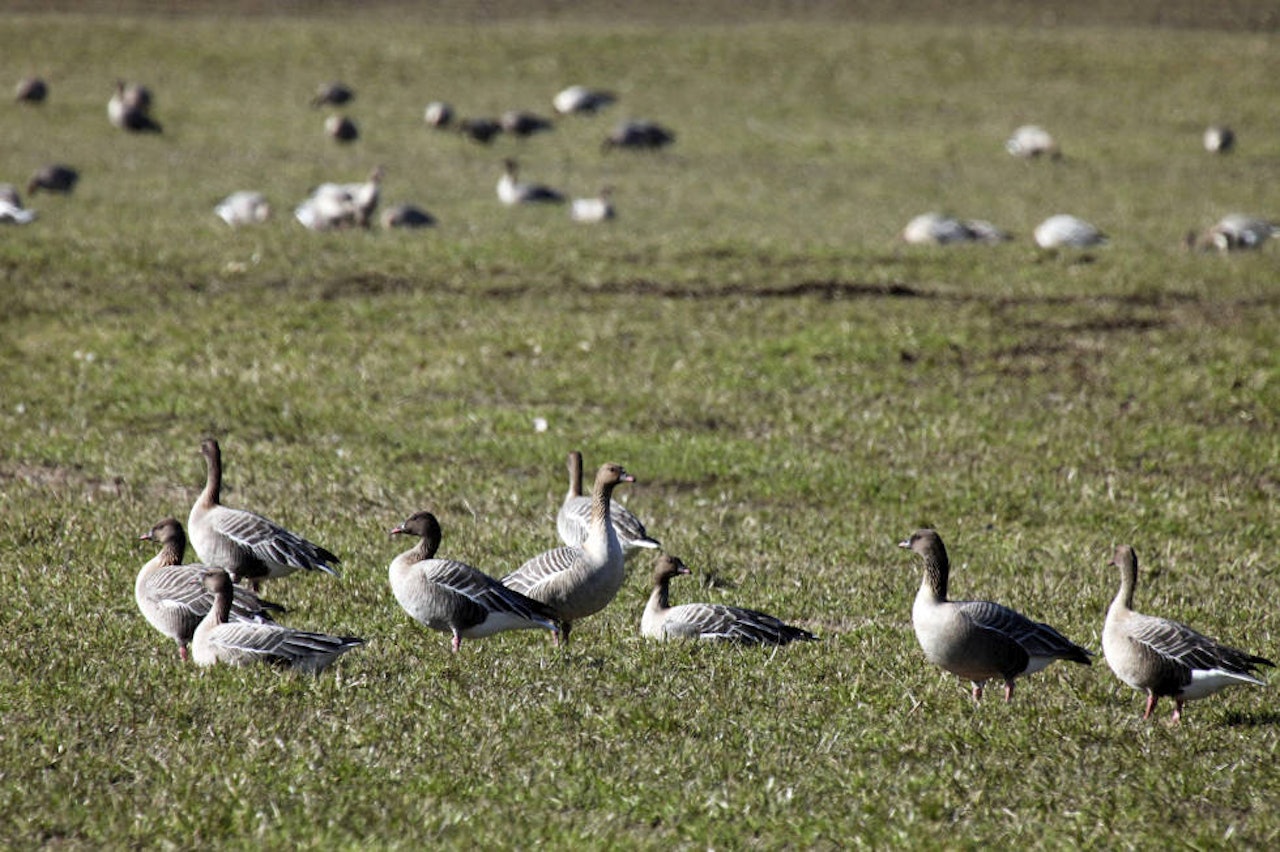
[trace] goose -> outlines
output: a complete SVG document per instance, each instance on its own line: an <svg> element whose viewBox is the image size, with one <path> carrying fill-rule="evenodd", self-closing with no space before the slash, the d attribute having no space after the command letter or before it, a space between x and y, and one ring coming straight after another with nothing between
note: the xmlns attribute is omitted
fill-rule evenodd
<svg viewBox="0 0 1280 852"><path fill-rule="evenodd" d="M1091 666L1090 652L1070 641L1049 625L1033 621L1011 609L988 601L950 601L947 597L949 562L941 537L933 529L920 529L898 545L921 556L924 561L923 579L912 609L913 628L926 657L931 663L972 682L974 701L980 701L986 681L996 677L1005 680L1005 702L1011 701L1016 678L1039 671L1058 659Z"/></svg>
<svg viewBox="0 0 1280 852"><path fill-rule="evenodd" d="M1150 718L1160 696L1169 696L1175 703L1171 721L1179 722L1185 701L1204 698L1228 686L1244 684L1266 685L1257 675L1258 666L1275 667L1272 661L1219 643L1176 621L1137 613L1132 608L1138 568L1136 553L1130 545L1119 545L1109 564L1120 569L1120 587L1108 610L1102 634L1103 655L1108 665L1119 679L1133 688L1148 692L1143 720Z"/></svg>
<svg viewBox="0 0 1280 852"><path fill-rule="evenodd" d="M326 105L339 106L347 103L354 99L355 93L350 87L340 81L333 81L320 84L309 104L315 109Z"/></svg>
<svg viewBox="0 0 1280 852"><path fill-rule="evenodd" d="M557 93L553 99L553 106L556 112L563 115L568 114L593 114L615 102L617 97L609 91L591 89L581 85L572 85Z"/></svg>
<svg viewBox="0 0 1280 852"><path fill-rule="evenodd" d="M219 567L203 572L202 585L212 596L212 606L196 628L191 641L191 658L199 666L206 667L221 663L234 666L243 666L259 662L312 673L319 673L341 655L363 644L364 640L356 637L336 636L296 629L269 622L235 622L230 620L234 588L230 575Z"/></svg>
<svg viewBox="0 0 1280 852"><path fill-rule="evenodd" d="M512 159L506 159L504 163L504 172L497 185L497 192L500 202L508 206L533 203L563 203L564 197L560 192L543 185L518 182L518 163Z"/></svg>
<svg viewBox="0 0 1280 852"><path fill-rule="evenodd" d="M522 138L553 129L552 121L536 114L520 110L509 110L501 115L499 123L503 132Z"/></svg>
<svg viewBox="0 0 1280 852"><path fill-rule="evenodd" d="M621 588L625 576L622 549L612 523L608 521L613 490L620 483L636 481L621 465L609 463L599 467L593 488L590 529L587 537L579 546L565 546L546 551L530 559L515 571L502 578L502 584L548 606L554 612L559 628L558 640L567 643L573 622L598 612L610 603Z"/></svg>
<svg viewBox="0 0 1280 852"><path fill-rule="evenodd" d="M587 538L590 532L593 497L583 496L582 487L583 458L579 451L573 450L567 454L567 464L569 484L567 493L557 513L557 532L566 546L580 546ZM625 557L643 549L660 549L661 543L649 536L641 520L619 502L610 500L609 518Z"/></svg>
<svg viewBox="0 0 1280 852"><path fill-rule="evenodd" d="M602 187L597 196L593 197L573 199L570 209L571 218L575 221L585 223L598 223L613 220L616 214L612 199L612 187Z"/></svg>
<svg viewBox="0 0 1280 852"><path fill-rule="evenodd" d="M237 582L249 579L256 589L259 580L281 578L298 570L318 571L337 576L339 558L329 551L310 542L255 513L221 505L222 463L219 444L214 438L206 438L200 446L207 465L207 482L190 511L188 528L192 546L203 563L225 568Z"/></svg>
<svg viewBox="0 0 1280 852"><path fill-rule="evenodd" d="M654 122L643 120L629 120L620 123L611 131L602 144L602 149L606 152L614 148L641 149L654 150L675 142L674 132Z"/></svg>
<svg viewBox="0 0 1280 852"><path fill-rule="evenodd" d="M1203 146L1208 153L1228 154L1233 148L1235 140L1235 134L1231 128L1220 125L1212 125L1205 130L1202 139Z"/></svg>
<svg viewBox="0 0 1280 852"><path fill-rule="evenodd" d="M36 218L35 212L23 207L21 199L17 189L13 184L0 184L0 224L28 224Z"/></svg>
<svg viewBox="0 0 1280 852"><path fill-rule="evenodd" d="M554 614L547 606L505 586L494 578L463 562L434 558L442 537L439 522L432 513L424 511L416 513L390 531L391 535L404 534L419 536L415 546L394 558L389 567L390 586L397 601L410 616L430 629L451 634L451 650L457 653L463 639L477 639L507 630L540 629L558 630Z"/></svg>
<svg viewBox="0 0 1280 852"><path fill-rule="evenodd" d="M783 645L797 640L814 641L819 638L807 631L785 623L774 617L754 610L719 604L697 603L669 606L669 581L674 577L691 573L679 558L664 554L658 558L652 580L653 587L641 620L640 631L644 637L665 641L675 639L723 640L752 645Z"/></svg>
<svg viewBox="0 0 1280 852"><path fill-rule="evenodd" d="M1044 157L1056 160L1062 157L1058 144L1052 135L1040 127L1033 125L1025 125L1017 128L1005 143L1006 150L1012 155L1026 159L1033 159Z"/></svg>
<svg viewBox="0 0 1280 852"><path fill-rule="evenodd" d="M1261 248L1269 239L1280 236L1280 226L1260 218L1243 214L1228 214L1208 229L1202 236L1197 239L1194 232L1188 235L1187 241L1189 245L1207 250L1211 248L1223 252Z"/></svg>
<svg viewBox="0 0 1280 852"><path fill-rule="evenodd" d="M37 104L43 103L48 97L48 85L44 80L38 77L29 76L20 80L15 88L15 101L20 103Z"/></svg>
<svg viewBox="0 0 1280 852"><path fill-rule="evenodd" d="M427 104L424 113L424 121L428 126L443 129L450 125L454 116L454 110L450 104L440 101L434 101Z"/></svg>
<svg viewBox="0 0 1280 852"><path fill-rule="evenodd" d="M60 164L50 164L38 168L29 179L26 188L29 195L33 195L39 190L61 193L72 193L80 177L77 170L68 166Z"/></svg>
<svg viewBox="0 0 1280 852"><path fill-rule="evenodd" d="M150 117L152 98L149 88L139 85L128 85L122 79L115 82L115 91L109 100L107 109L109 119L112 125L120 129L132 132L162 132L161 126Z"/></svg>
<svg viewBox="0 0 1280 852"><path fill-rule="evenodd" d="M355 122L347 116L339 114L331 114L325 119L324 126L325 133L336 141L345 143L354 141L359 138L359 131Z"/></svg>
<svg viewBox="0 0 1280 852"><path fill-rule="evenodd" d="M261 193L253 191L237 191L228 196L215 206L215 214L228 225L233 227L264 222L270 217L271 209L269 202Z"/></svg>
<svg viewBox="0 0 1280 852"><path fill-rule="evenodd" d="M187 542L181 523L173 518L166 518L141 535L138 540L150 540L160 545L160 550L138 573L135 583L135 600L143 616L152 627L178 644L180 660L188 660L188 649L196 628L212 607L214 597L203 585L202 578L208 567L198 564L181 564ZM279 605L260 600L254 592L243 588L234 588L228 618L232 621L267 622L272 620L269 611L284 611Z"/></svg>
<svg viewBox="0 0 1280 852"><path fill-rule="evenodd" d="M430 227L437 225L437 219L430 213L415 205L406 203L394 205L385 209L380 216L380 224L385 228L407 228L412 229Z"/></svg>
<svg viewBox="0 0 1280 852"><path fill-rule="evenodd" d="M468 118L460 121L458 125L458 131L471 140L481 144L489 144L495 136L501 132L502 128L498 121L488 118Z"/></svg>
<svg viewBox="0 0 1280 852"><path fill-rule="evenodd" d="M1039 224L1034 231L1034 241L1043 249L1069 248L1082 248L1107 244L1108 237L1090 223L1069 214L1059 214L1050 217Z"/></svg>
<svg viewBox="0 0 1280 852"><path fill-rule="evenodd" d="M910 244L948 245L962 243L976 243L995 244L1008 240L1009 236L991 223L981 220L971 220L965 221L936 212L930 212L914 217L901 232L900 239Z"/></svg>
<svg viewBox="0 0 1280 852"><path fill-rule="evenodd" d="M344 184L324 183L314 189L309 197L294 210L296 219L311 230L324 231L356 225L368 227L380 198L380 188L385 172L382 166L376 166L370 173L366 182Z"/></svg>

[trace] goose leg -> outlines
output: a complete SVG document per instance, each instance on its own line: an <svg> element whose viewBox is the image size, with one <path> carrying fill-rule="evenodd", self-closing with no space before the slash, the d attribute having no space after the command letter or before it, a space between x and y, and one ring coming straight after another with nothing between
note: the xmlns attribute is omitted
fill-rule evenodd
<svg viewBox="0 0 1280 852"><path fill-rule="evenodd" d="M1155 708L1158 698L1153 692L1148 694L1148 698L1143 716L1143 719L1146 720L1150 718Z"/></svg>
<svg viewBox="0 0 1280 852"><path fill-rule="evenodd" d="M975 681L973 684L973 689L972 693L975 703L980 702L983 692L984 682L979 682Z"/></svg>
<svg viewBox="0 0 1280 852"><path fill-rule="evenodd" d="M1180 699L1175 698L1175 707L1171 721L1176 724L1180 722L1184 701Z"/></svg>
<svg viewBox="0 0 1280 852"><path fill-rule="evenodd" d="M1015 682L1016 681L1010 680L1005 682L1004 699L1005 703L1011 702L1014 690Z"/></svg>
<svg viewBox="0 0 1280 852"><path fill-rule="evenodd" d="M451 652L456 653L460 650L461 644L461 637L455 629L452 633L451 644Z"/></svg>

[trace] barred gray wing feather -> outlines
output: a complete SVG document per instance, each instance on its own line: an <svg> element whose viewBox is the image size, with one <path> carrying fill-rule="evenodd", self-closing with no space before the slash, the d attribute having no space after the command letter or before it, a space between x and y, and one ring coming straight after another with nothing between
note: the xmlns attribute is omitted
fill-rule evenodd
<svg viewBox="0 0 1280 852"><path fill-rule="evenodd" d="M213 525L216 532L226 536L239 545L250 550L256 558L265 563L271 563L307 570L318 570L336 576L339 572L334 566L340 561L333 553L281 527L268 519L249 511L219 507L213 518Z"/></svg>

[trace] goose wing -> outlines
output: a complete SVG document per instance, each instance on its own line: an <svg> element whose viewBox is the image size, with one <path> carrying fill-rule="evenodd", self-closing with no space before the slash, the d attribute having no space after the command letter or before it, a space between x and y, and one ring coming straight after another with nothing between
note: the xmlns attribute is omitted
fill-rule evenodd
<svg viewBox="0 0 1280 852"><path fill-rule="evenodd" d="M1168 664L1184 668L1187 672L1185 682L1190 682L1190 672L1194 670L1210 671L1216 669L1235 674L1253 675L1258 666L1275 666L1271 661L1222 644L1199 633L1185 624L1159 617L1134 614L1128 637Z"/></svg>
<svg viewBox="0 0 1280 852"><path fill-rule="evenodd" d="M530 621L541 622L554 622L554 616L546 607L467 564L452 560L434 559L417 563L425 580L466 598L478 606L490 612L508 613Z"/></svg>
<svg viewBox="0 0 1280 852"><path fill-rule="evenodd" d="M339 572L334 566L340 561L333 553L283 528L271 521L250 511L219 507L212 515L212 526L215 532L226 537L242 548L249 550L256 558L265 563L288 566L296 569L317 570L337 576Z"/></svg>
<svg viewBox="0 0 1280 852"><path fill-rule="evenodd" d="M580 547L565 546L542 552L529 560L516 570L502 578L501 585L530 597L533 589L559 575L574 568L585 556Z"/></svg>
<svg viewBox="0 0 1280 852"><path fill-rule="evenodd" d="M1088 652L1068 639L1050 625L1034 621L1012 609L990 601L972 601L968 602L957 602L958 607L975 625L1017 643L1031 658L1066 658L1089 665L1090 661Z"/></svg>
<svg viewBox="0 0 1280 852"><path fill-rule="evenodd" d="M782 644L799 639L812 640L817 638L810 633L787 624L772 616L754 610L718 604L696 603L672 607L667 614L664 630L671 635L694 637L703 639L732 641L747 644Z"/></svg>

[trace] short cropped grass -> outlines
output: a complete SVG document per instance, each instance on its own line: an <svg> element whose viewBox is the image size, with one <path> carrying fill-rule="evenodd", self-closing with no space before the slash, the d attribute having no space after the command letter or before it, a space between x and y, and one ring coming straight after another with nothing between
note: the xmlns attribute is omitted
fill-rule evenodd
<svg viewBox="0 0 1280 852"><path fill-rule="evenodd" d="M1274 847L1280 837L1275 690L1239 688L1189 706L1182 726L1139 720L1143 698L1095 666L1058 665L1021 683L1013 704L970 702L966 686L923 661L909 624L920 567L894 544L923 524L940 529L954 560L953 594L1008 602L1094 650L1118 578L1106 562L1116 543L1134 544L1142 564L1138 608L1175 616L1261 655L1278 655L1280 423L1278 248L1228 258L1182 251L1182 235L1231 211L1280 216L1280 122L1273 107L1280 52L1256 6L1238 3L1239 21L1174 3L1171 29L1072 8L1063 27L992 2L968 20L888 9L773 5L725 24L657 3L629 18L600 3L578 20L555 4L485 23L466 8L350 13L330 3L288 16L10 14L0 17L0 69L46 75L54 93L42 108L2 105L0 181L22 182L40 162L67 161L84 175L74 196L28 198L40 220L0 234L0 633L0 845L15 848L423 848ZM442 518L445 552L498 576L553 544L566 452L577 447L592 465L619 460L639 479L618 494L695 573L671 594L760 608L819 633L823 641L774 651L644 643L637 634L650 563L633 561L622 594L560 650L533 632L465 643L460 655L406 617L388 591L389 527L422 508ZM259 510L341 554L343 577L290 577L267 586L295 624L369 639L319 678L186 666L134 608L132 578L153 551L135 537L167 514L184 519L205 477L198 441L211 433L223 442L229 504ZM621 102L599 118L564 119L549 136L484 148L420 126L425 102L443 97L468 115L521 107L550 112L550 95L573 81L615 88ZM316 182L360 180L376 163L386 166L385 202L418 201L442 221L430 232L306 233L289 214ZM518 156L528 176L581 196L614 184L620 219L607 228L576 227L561 210L503 210L492 190L504 156ZM1004 247L942 250L899 246L893 237L912 215L935 208L992 220L1017 236ZM104 107L115 76L150 84L164 135L128 138L107 126ZM1029 231L1052 212L1075 212L1111 233L1112 244L1086 254L1039 254ZM319 81L349 81L365 138L345 148L326 140L307 101ZM679 134L669 152L601 155L603 133L622 115L659 119ZM264 190L277 208L266 226L232 232L211 214L216 200L241 187ZM1039 122L1061 137L1065 161L1025 164L1004 154L1002 140L1020 123ZM1200 150L1199 131L1215 120L1236 126L1240 150L1216 160Z"/></svg>

